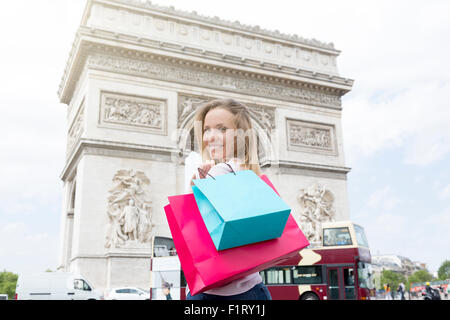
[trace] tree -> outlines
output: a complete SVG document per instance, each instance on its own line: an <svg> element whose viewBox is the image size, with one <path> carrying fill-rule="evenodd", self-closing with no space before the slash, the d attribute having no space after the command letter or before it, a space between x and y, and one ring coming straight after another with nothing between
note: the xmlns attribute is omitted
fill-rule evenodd
<svg viewBox="0 0 450 320"><path fill-rule="evenodd" d="M14 297L16 288L17 278L18 280L18 275L11 272L7 272L5 269L3 272L0 272L0 293L5 294L7 294L9 299L11 299Z"/></svg>
<svg viewBox="0 0 450 320"><path fill-rule="evenodd" d="M443 280L450 279L450 260L445 260L441 265L439 269L438 270L438 276L439 280Z"/></svg>
<svg viewBox="0 0 450 320"><path fill-rule="evenodd" d="M412 283L421 283L429 281L432 281L433 277L427 270L421 270L417 271L408 278L408 286L409 288Z"/></svg>
<svg viewBox="0 0 450 320"><path fill-rule="evenodd" d="M396 292L399 285L402 282L406 285L407 282L405 277L403 274L389 270L383 270L380 281L382 285L387 284L389 283L391 290L391 292Z"/></svg>

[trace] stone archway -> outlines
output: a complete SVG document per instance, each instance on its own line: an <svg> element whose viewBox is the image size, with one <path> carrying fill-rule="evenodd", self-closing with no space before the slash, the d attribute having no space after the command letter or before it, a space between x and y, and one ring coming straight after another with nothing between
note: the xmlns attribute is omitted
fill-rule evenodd
<svg viewBox="0 0 450 320"><path fill-rule="evenodd" d="M196 104L215 98L233 97L249 106L252 122L258 137L260 163L264 172L272 176L279 192L288 203L296 203L296 188L304 189L314 180L328 187L335 197L336 219L349 217L345 175L351 170L344 165L341 117L342 108L341 97L352 89L353 80L341 77L335 64L340 51L328 44L233 23L132 0L99 1L88 0L58 91L60 101L67 105L67 155L61 178L64 183L64 208L69 208L70 183L77 178L75 213L72 220L66 210L62 210L62 242L60 260L64 271L77 271L88 277L97 289L126 285L146 286L150 281L151 247L129 246L105 248L105 235L101 230L109 224L107 211L112 179L119 170L132 170L142 172L156 184L147 199L151 202L155 236L167 238L171 235L163 207L168 196L180 193L183 167L187 154L182 151L195 148L192 132ZM305 208L312 212L312 204L308 201ZM66 240L73 237L74 242L69 246ZM65 222L73 220L73 229ZM118 208L124 210L122 202ZM124 268L134 272L123 272Z"/></svg>

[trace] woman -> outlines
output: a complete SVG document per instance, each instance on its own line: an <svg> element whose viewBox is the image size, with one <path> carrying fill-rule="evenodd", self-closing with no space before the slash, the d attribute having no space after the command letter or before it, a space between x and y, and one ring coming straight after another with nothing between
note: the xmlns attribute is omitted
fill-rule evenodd
<svg viewBox="0 0 450 320"><path fill-rule="evenodd" d="M203 161L198 172L191 178L191 186L193 179L204 178L208 175L213 177L234 171L245 170L253 170L257 175L261 174L257 153L257 142L252 128L248 111L246 106L232 99L214 100L201 107L197 112L194 127L195 137L199 145ZM193 296L189 292L186 300L271 300L270 294L266 286L262 283L262 279L258 272L249 275L231 282L221 287L211 289Z"/></svg>

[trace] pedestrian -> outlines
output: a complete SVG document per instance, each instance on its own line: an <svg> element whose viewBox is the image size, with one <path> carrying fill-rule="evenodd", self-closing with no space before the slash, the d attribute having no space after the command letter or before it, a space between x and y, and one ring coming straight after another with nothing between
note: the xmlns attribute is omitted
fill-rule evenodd
<svg viewBox="0 0 450 320"><path fill-rule="evenodd" d="M400 294L400 298L401 300L405 300L405 286L403 282L401 282L398 287L398 290L397 290Z"/></svg>
<svg viewBox="0 0 450 320"><path fill-rule="evenodd" d="M390 285L389 283L386 284L386 288L385 290L386 294L385 298L386 300L390 300L392 299Z"/></svg>
<svg viewBox="0 0 450 320"><path fill-rule="evenodd" d="M445 291L445 298L448 299L448 295L450 292L450 286L448 283L447 285L447 289Z"/></svg>
<svg viewBox="0 0 450 320"><path fill-rule="evenodd" d="M196 113L194 125L195 138L198 144L203 162L197 172L191 177L191 187L194 179L212 177L241 170L252 170L259 176L261 172L258 157L256 136L252 128L248 107L233 99L212 100L199 108ZM189 291L186 300L271 300L271 296L259 273L256 272L226 284L192 296Z"/></svg>
<svg viewBox="0 0 450 320"><path fill-rule="evenodd" d="M444 289L442 285L439 285L440 296L442 294L443 296L444 292Z"/></svg>
<svg viewBox="0 0 450 320"><path fill-rule="evenodd" d="M171 295L170 290L172 286L172 284L167 282L168 281L164 281L162 285L162 289L163 295L165 298L165 300L172 300L172 299Z"/></svg>

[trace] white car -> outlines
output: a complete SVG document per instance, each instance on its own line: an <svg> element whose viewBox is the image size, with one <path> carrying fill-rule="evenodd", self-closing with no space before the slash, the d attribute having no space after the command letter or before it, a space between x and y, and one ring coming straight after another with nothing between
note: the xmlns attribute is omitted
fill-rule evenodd
<svg viewBox="0 0 450 320"><path fill-rule="evenodd" d="M107 292L104 298L106 300L150 300L150 294L149 290L141 289L143 288L131 287L121 287L119 288L114 288Z"/></svg>

